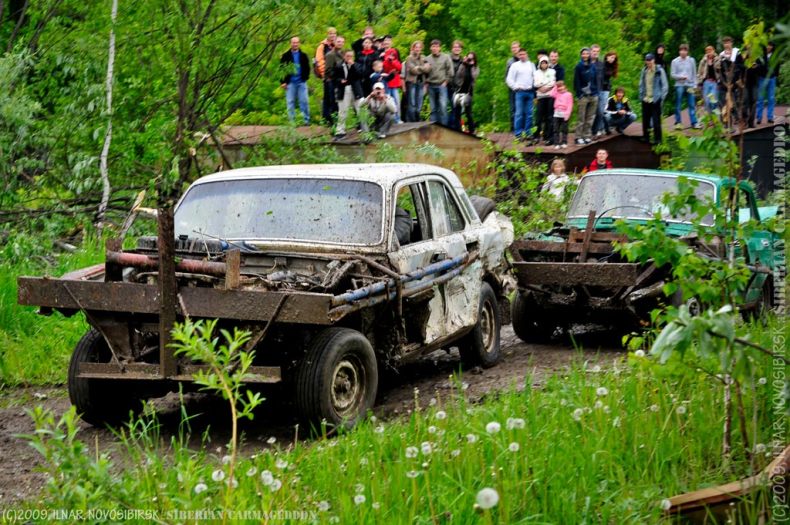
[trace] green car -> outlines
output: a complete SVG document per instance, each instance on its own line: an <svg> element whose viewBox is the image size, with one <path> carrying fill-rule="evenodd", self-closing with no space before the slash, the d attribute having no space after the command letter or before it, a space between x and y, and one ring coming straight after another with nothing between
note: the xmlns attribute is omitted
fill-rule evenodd
<svg viewBox="0 0 790 525"><path fill-rule="evenodd" d="M742 310L770 307L773 299L773 270L781 263L782 255L777 249L778 237L760 224L778 213L778 206L758 207L754 191L747 182L693 173L635 169L613 169L593 172L583 177L573 198L565 224L556 227L546 234L515 241L510 248L519 291L512 304L513 331L524 341L533 342L549 339L557 328L579 323L594 323L618 326L628 330L644 325L648 321L650 311L660 304L668 302L680 304L680 294L667 298L663 293L671 268L629 262L613 249L613 243L629 240L615 230L615 222L622 219L636 224L647 224L657 213L662 216L668 233L683 239L693 248L710 257L726 258L724 243L706 243L695 235L691 217L671 217L661 198L666 192L678 192L678 180L681 176L697 182L694 192L699 199L709 199L721 207L735 197L741 223L755 218L758 225L747 238L738 243L736 256L742 257L753 273L740 305ZM713 216L702 217L701 224L715 230ZM689 308L699 307L695 298L688 300Z"/></svg>

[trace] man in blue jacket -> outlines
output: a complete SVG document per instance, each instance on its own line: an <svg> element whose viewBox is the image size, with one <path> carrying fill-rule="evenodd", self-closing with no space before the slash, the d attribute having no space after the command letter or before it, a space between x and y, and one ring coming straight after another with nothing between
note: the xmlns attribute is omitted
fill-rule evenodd
<svg viewBox="0 0 790 525"><path fill-rule="evenodd" d="M286 90L286 100L288 111L289 120L293 122L295 118L295 108L297 99L303 116L305 125L310 125L309 102L308 97L307 82L310 72L310 65L308 57L300 48L300 41L299 37L293 36L290 42L290 49L281 56L280 63L282 68L287 72L281 83L281 87Z"/></svg>
<svg viewBox="0 0 790 525"><path fill-rule="evenodd" d="M652 127L654 134L654 143L660 143L662 139L661 116L662 104L668 93L668 84L666 75L663 68L655 63L655 56L649 52L645 57L645 65L641 73L639 87L639 97L642 103L643 141L650 142L650 130Z"/></svg>

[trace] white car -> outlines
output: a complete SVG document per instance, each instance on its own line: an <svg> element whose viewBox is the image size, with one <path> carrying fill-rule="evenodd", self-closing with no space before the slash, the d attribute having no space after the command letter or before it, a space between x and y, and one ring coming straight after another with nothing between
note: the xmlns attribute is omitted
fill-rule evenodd
<svg viewBox="0 0 790 525"><path fill-rule="evenodd" d="M251 381L285 382L293 388L296 406L306 421L351 426L375 403L380 366L395 367L437 349L457 346L465 363L490 367L500 359L500 303L506 304L503 281L508 273L504 252L513 240L512 223L494 210L491 201L478 201L481 218L455 173L429 164L353 164L345 165L299 165L237 169L203 177L190 186L174 209L178 317L218 318L220 327L242 327L252 332L256 354ZM86 317L92 328L74 352L69 382L72 401L88 422L100 424L113 420L123 393L114 380L134 377L161 386L190 382L200 364L184 362L157 348L158 302L141 298L154 296L157 288L157 238L139 238L136 250L108 252L108 272L86 270L55 279L20 279L20 302L69 311L84 310L93 297L102 297ZM128 390L126 407L139 402L140 389ZM111 387L113 401L105 400Z"/></svg>

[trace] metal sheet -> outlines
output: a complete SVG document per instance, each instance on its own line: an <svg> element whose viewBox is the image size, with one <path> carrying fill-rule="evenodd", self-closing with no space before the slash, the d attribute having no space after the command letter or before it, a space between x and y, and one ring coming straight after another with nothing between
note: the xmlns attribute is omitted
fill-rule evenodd
<svg viewBox="0 0 790 525"><path fill-rule="evenodd" d="M525 286L530 284L553 285L623 286L630 286L636 283L639 265L630 263L569 263L547 262L514 262L513 267L521 285Z"/></svg>
<svg viewBox="0 0 790 525"><path fill-rule="evenodd" d="M214 318L256 321L268 321L274 313L283 294L289 295L289 299L278 316L278 322L327 325L331 324L328 313L332 295L300 292L275 292L182 287L179 291L183 305L178 306L179 314L184 306L191 317ZM159 314L159 295L156 285L119 282L66 281L55 279L20 277L18 281L18 300L20 305L33 305L63 309L80 309L96 311Z"/></svg>

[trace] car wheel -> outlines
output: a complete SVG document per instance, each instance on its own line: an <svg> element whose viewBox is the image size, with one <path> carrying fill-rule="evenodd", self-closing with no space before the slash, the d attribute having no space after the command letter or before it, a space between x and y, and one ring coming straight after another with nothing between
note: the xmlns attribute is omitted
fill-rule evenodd
<svg viewBox="0 0 790 525"><path fill-rule="evenodd" d="M537 307L529 295L517 291L511 306L511 313L512 325L515 333L524 343L544 343L550 340L556 328L555 324L550 323L541 316Z"/></svg>
<svg viewBox="0 0 790 525"><path fill-rule="evenodd" d="M701 314L703 309L701 302L696 296L689 297L684 302L682 290L679 289L673 294L671 304L678 308L683 305L687 306L688 309L691 316L695 317Z"/></svg>
<svg viewBox="0 0 790 525"><path fill-rule="evenodd" d="M481 366L488 369L498 363L501 358L500 339L501 318L496 296L490 285L484 282L481 286L478 321L473 330L462 339L458 345L463 364L470 366Z"/></svg>
<svg viewBox="0 0 790 525"><path fill-rule="evenodd" d="M307 352L299 366L296 373L296 402L301 416L308 424L317 425L324 419L328 425L335 427L340 426L350 428L363 417L374 404L378 383L378 370L374 351L366 337L357 331L348 328L332 327L322 331L310 342Z"/></svg>
<svg viewBox="0 0 790 525"><path fill-rule="evenodd" d="M137 395L132 384L125 380L109 380L85 378L78 378L80 363L110 363L112 355L110 349L101 333L92 328L78 342L71 357L68 373L68 390L70 399L81 419L94 426L116 425L124 422L129 418L130 412L137 413L142 407L142 398Z"/></svg>

